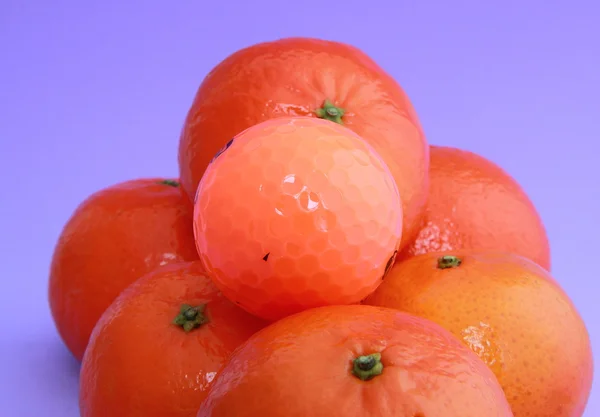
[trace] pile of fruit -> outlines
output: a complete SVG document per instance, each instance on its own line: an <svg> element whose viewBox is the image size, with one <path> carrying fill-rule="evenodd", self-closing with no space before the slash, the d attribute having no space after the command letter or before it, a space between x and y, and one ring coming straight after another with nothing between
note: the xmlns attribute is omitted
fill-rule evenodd
<svg viewBox="0 0 600 417"><path fill-rule="evenodd" d="M550 252L546 232L535 207L514 179L494 163L466 150L429 145L412 104L399 84L363 52L346 44L307 38L289 38L243 48L222 61L202 80L179 136L179 179L147 178L124 182L94 193L79 206L66 225L54 250L49 283L50 306L57 329L69 350L81 361L80 408L82 417L460 417L580 417L584 411L592 383L592 355L587 330L573 303L550 274Z"/></svg>

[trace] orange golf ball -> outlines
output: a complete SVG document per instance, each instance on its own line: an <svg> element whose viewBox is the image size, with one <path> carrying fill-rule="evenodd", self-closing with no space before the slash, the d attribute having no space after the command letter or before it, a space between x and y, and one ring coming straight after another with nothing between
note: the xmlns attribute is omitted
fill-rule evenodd
<svg viewBox="0 0 600 417"><path fill-rule="evenodd" d="M249 312L265 319L274 320L310 308L328 305L357 303L375 290L394 261L402 233L402 212L400 196L392 175L376 151L354 132L334 122L310 117L286 117L268 120L244 131L231 140L215 157L204 174L197 191L194 212L194 228L197 250L207 271L223 294Z"/></svg>

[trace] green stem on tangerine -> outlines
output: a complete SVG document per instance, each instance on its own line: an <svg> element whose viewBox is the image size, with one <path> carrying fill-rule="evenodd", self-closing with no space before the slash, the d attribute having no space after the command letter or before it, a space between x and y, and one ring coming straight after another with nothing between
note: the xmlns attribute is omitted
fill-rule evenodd
<svg viewBox="0 0 600 417"><path fill-rule="evenodd" d="M437 264L437 268L440 269L444 269L455 268L461 265L462 261L461 259L455 256L450 255L446 255L439 258L438 257Z"/></svg>
<svg viewBox="0 0 600 417"><path fill-rule="evenodd" d="M341 108L336 106L329 100L325 100L321 108L317 109L315 112L317 117L331 121L339 124L343 124L342 118L345 114L345 110Z"/></svg>
<svg viewBox="0 0 600 417"><path fill-rule="evenodd" d="M381 353L371 353L373 354L356 357L353 362L353 368L352 372L355 376L364 381L370 380L376 376L380 375L383 371L383 365L381 362Z"/></svg>
<svg viewBox="0 0 600 417"><path fill-rule="evenodd" d="M201 305L194 307L187 304L183 304L180 308L180 311L173 321L173 324L183 328L183 330L187 333L196 328L204 324L208 321L207 317L203 314L205 309L206 305Z"/></svg>
<svg viewBox="0 0 600 417"><path fill-rule="evenodd" d="M166 185L174 187L179 187L180 183L179 182L175 180L166 179L161 181L160 180L159 184Z"/></svg>

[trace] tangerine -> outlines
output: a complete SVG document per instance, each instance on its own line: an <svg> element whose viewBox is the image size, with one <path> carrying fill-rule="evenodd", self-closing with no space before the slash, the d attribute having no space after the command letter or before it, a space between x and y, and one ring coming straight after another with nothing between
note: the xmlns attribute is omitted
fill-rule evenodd
<svg viewBox="0 0 600 417"><path fill-rule="evenodd" d="M68 348L77 359L81 360L93 328L103 312L126 287L138 278L158 266L166 264L199 259L195 246L192 225L193 207L181 191L177 180L154 178L146 178L119 183L94 193L79 205L64 227L55 248L50 269L49 286L49 300L51 312L59 334Z"/></svg>
<svg viewBox="0 0 600 417"><path fill-rule="evenodd" d="M128 287L103 314L94 331L82 362L80 382L80 408L82 417L118 416L123 417L194 417L198 408L215 376L232 351L255 332L264 326L264 322L238 308L220 293L205 274L200 261L190 263L172 264L157 268Z"/></svg>
<svg viewBox="0 0 600 417"><path fill-rule="evenodd" d="M398 260L424 253L465 249L485 249L511 252L528 258L550 271L551 261L548 237L539 214L530 199L514 178L493 162L475 153L451 147L431 146L430 157L430 188L428 204L423 220L423 225L416 239L398 256Z"/></svg>
<svg viewBox="0 0 600 417"><path fill-rule="evenodd" d="M513 417L508 404L495 376L478 357L447 331L428 320L390 309L361 305L317 307L282 319L254 334L234 352L211 386L196 417L329 417L333 416L356 417L435 417Z"/></svg>
<svg viewBox="0 0 600 417"><path fill-rule="evenodd" d="M516 417L581 417L591 389L593 366L590 339L584 323L569 297L545 269L526 258L510 253L462 250L450 252L425 254L396 263L378 289L365 300L365 304L394 308L434 321L450 331L480 356L496 375L504 390Z"/></svg>
<svg viewBox="0 0 600 417"><path fill-rule="evenodd" d="M415 110L406 94L396 81L361 50L346 44L318 39L297 37L256 44L233 53L211 70L199 87L184 124L179 143L179 168L182 185L192 201L198 185L213 156L234 137L248 128L266 120L283 116L305 116L325 119L348 127L364 139L381 155L394 177L402 199L404 213L402 247L415 237L420 225L419 220L424 210L428 191L429 148Z"/></svg>

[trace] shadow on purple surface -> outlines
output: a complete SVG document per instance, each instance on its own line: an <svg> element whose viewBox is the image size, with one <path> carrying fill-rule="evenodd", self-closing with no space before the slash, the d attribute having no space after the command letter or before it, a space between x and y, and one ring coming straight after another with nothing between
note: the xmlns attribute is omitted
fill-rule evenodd
<svg viewBox="0 0 600 417"><path fill-rule="evenodd" d="M9 345L2 348L2 356L6 363L3 367L1 379L3 388L0 397L3 405L1 415L27 417L44 415L48 417L75 417L79 415L78 404L79 363L74 359L55 334L46 332L38 335L31 333L12 340Z"/></svg>

